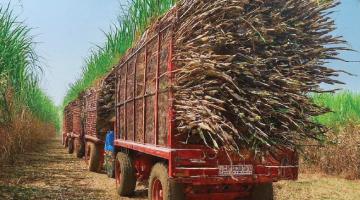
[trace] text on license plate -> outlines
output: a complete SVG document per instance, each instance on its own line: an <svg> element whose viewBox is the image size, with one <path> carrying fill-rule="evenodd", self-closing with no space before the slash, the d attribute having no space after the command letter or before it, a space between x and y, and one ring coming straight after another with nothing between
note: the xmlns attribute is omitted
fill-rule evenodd
<svg viewBox="0 0 360 200"><path fill-rule="evenodd" d="M252 175L253 173L253 166L251 165L220 165L219 168L219 175L222 176L233 176L248 175Z"/></svg>

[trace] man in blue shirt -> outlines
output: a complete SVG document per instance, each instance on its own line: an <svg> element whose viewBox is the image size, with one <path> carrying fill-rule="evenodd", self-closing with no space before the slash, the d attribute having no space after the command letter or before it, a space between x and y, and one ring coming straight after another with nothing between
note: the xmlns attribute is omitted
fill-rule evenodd
<svg viewBox="0 0 360 200"><path fill-rule="evenodd" d="M114 132L112 131L108 131L106 135L105 147L105 151L108 151L113 152L114 150Z"/></svg>

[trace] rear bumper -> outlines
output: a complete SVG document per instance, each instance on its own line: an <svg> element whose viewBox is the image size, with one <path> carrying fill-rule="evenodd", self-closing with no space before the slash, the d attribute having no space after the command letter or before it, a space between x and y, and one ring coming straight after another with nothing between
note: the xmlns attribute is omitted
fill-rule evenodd
<svg viewBox="0 0 360 200"><path fill-rule="evenodd" d="M232 177L210 176L201 175L197 176L190 176L178 177L171 178L171 181L178 183L184 184L186 199L193 200L203 199L212 200L236 200L248 197L251 193L255 185L263 185L272 183L281 180L297 180L298 166L286 166L282 167L274 166L255 166L254 171L262 171L266 173L262 174L257 174ZM218 173L218 169L200 168L196 169L186 169L183 168L174 170L180 175L181 170L186 170L181 173L197 173L210 174L215 172Z"/></svg>
<svg viewBox="0 0 360 200"><path fill-rule="evenodd" d="M201 150L178 150L172 155L173 161L171 164L172 168L170 176L174 178L178 182L198 184L258 184L275 182L281 180L297 180L298 176L298 160L297 153L288 151L280 154L278 160L268 155L263 157L262 159L256 159L253 155L249 154L243 153L244 160L243 161L236 155L231 158L234 166L251 166L252 168L251 172L245 171L238 171L231 177L231 173L229 170L227 176L223 176L223 171L219 169L222 166L226 166L231 167L232 165L225 153L218 152L217 154L211 153L211 150L203 149ZM262 161L254 161L256 160L264 160ZM261 162L265 164L260 164Z"/></svg>
<svg viewBox="0 0 360 200"><path fill-rule="evenodd" d="M275 182L282 180L297 180L298 176L298 166L255 166L255 172L253 175L249 175L229 177L224 177L218 176L219 168L176 168L173 173L174 176L171 180L182 183L190 183L194 185L203 185L232 184L259 184ZM263 173L257 173L261 171Z"/></svg>

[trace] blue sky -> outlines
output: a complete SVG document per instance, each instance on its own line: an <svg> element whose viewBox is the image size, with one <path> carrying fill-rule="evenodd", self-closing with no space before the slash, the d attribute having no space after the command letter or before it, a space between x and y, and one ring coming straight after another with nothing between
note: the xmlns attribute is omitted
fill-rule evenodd
<svg viewBox="0 0 360 200"><path fill-rule="evenodd" d="M335 13L331 16L335 19L337 29L334 33L334 35L342 35L348 42L350 47L359 52L344 52L341 54L341 58L351 61L360 61L360 0L341 0L342 4L334 9ZM353 91L360 92L360 62L355 63L333 62L330 66L338 69L342 69L358 76L353 76L343 75L338 79L346 83L346 85L337 86L337 88L341 88Z"/></svg>
<svg viewBox="0 0 360 200"><path fill-rule="evenodd" d="M38 54L43 58L42 61L45 66L45 71L42 86L58 105L61 103L64 96L70 83L80 76L84 60L93 46L105 43L105 37L102 31L108 32L110 26L115 20L120 10L120 2L124 0L20 0L12 0L12 5L20 19L24 19L26 24L35 29L31 33L36 36ZM353 49L360 51L360 0L342 0L343 4L336 8L333 17L336 21L338 29L335 33L337 35L343 35ZM353 77L344 75L338 78L348 84L345 86L337 86L350 90L360 92L360 67L360 63L347 63L335 62L330 65L358 75L358 77ZM360 60L360 53L356 52L347 52L342 54L342 58L349 60ZM0 4L7 4L8 0L0 0Z"/></svg>

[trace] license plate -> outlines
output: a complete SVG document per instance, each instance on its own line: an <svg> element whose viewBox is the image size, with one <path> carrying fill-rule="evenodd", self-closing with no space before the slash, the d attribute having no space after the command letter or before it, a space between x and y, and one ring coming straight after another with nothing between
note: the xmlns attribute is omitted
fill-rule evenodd
<svg viewBox="0 0 360 200"><path fill-rule="evenodd" d="M219 168L219 175L222 176L235 176L248 175L252 175L253 173L253 166L251 165L220 165Z"/></svg>

